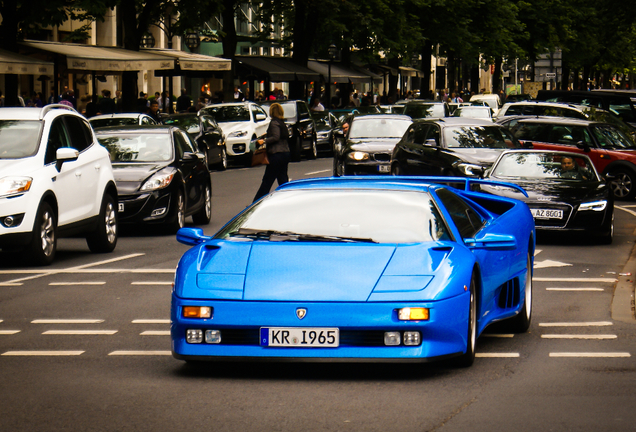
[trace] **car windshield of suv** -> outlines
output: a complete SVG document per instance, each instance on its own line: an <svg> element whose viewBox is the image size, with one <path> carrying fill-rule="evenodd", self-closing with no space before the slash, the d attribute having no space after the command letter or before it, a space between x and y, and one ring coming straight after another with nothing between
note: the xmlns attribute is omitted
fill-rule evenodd
<svg viewBox="0 0 636 432"><path fill-rule="evenodd" d="M427 118L442 118L446 116L444 105L440 103L436 104L410 103L412 104L406 104L402 113L409 116L414 119Z"/></svg>
<svg viewBox="0 0 636 432"><path fill-rule="evenodd" d="M256 239L272 240L272 234L279 241L365 241L381 243L411 243L450 239L445 224L428 193L393 190L353 190L347 189L325 190L313 190L291 190L276 192L261 201L235 219L217 234L216 238L246 237Z"/></svg>
<svg viewBox="0 0 636 432"><path fill-rule="evenodd" d="M575 155L570 153L543 153L539 152L535 153L520 152L518 153L512 153L503 155L492 169L491 176L504 179L559 179L579 181L598 181L598 177L589 159L590 158Z"/></svg>
<svg viewBox="0 0 636 432"><path fill-rule="evenodd" d="M140 123L137 117L132 118L128 117L112 117L114 118L90 119L89 122L93 128L105 127L114 126L137 125Z"/></svg>
<svg viewBox="0 0 636 432"><path fill-rule="evenodd" d="M32 156L37 153L39 147L42 125L42 121L32 120L0 120L0 159L17 159Z"/></svg>
<svg viewBox="0 0 636 432"><path fill-rule="evenodd" d="M453 114L454 117L483 118L481 119L491 119L491 109L488 107L458 107Z"/></svg>
<svg viewBox="0 0 636 432"><path fill-rule="evenodd" d="M132 133L128 134L119 134L115 135L99 134L97 136L99 143L109 151L112 163L123 162L158 162L171 161L173 154L173 147L170 133L164 133L160 134L154 133L137 134Z"/></svg>
<svg viewBox="0 0 636 432"><path fill-rule="evenodd" d="M373 138L401 138L409 126L411 125L412 121L407 119L385 118L374 118L356 117L353 121L349 133L349 139L356 140L356 139Z"/></svg>
<svg viewBox="0 0 636 432"><path fill-rule="evenodd" d="M601 125L592 127L592 132L602 149L615 150L635 149L636 146L631 138L620 130L609 125Z"/></svg>
<svg viewBox="0 0 636 432"><path fill-rule="evenodd" d="M519 122L510 130L519 141L529 141L542 142L575 146L581 142L591 147L593 146L593 140L587 129L584 125L559 124L527 122Z"/></svg>
<svg viewBox="0 0 636 432"><path fill-rule="evenodd" d="M201 109L204 113L213 116L218 123L227 122L247 122L251 120L249 109L243 105L232 105L230 106L212 106Z"/></svg>
<svg viewBox="0 0 636 432"><path fill-rule="evenodd" d="M458 126L444 128L444 140L448 148L486 148L499 149L518 148L520 146L516 139L505 129L497 126Z"/></svg>
<svg viewBox="0 0 636 432"><path fill-rule="evenodd" d="M164 125L173 125L181 127L186 130L187 134L198 134L200 131L200 127L199 120L197 116L191 115L193 116L185 116L169 117L162 120Z"/></svg>

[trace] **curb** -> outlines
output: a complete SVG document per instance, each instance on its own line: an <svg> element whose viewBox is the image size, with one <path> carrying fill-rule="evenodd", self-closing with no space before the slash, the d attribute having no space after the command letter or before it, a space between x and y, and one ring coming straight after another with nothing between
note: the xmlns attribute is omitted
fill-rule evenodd
<svg viewBox="0 0 636 432"><path fill-rule="evenodd" d="M611 316L613 320L629 323L636 324L635 309L636 264L636 243L622 272L619 274L612 299L611 310Z"/></svg>

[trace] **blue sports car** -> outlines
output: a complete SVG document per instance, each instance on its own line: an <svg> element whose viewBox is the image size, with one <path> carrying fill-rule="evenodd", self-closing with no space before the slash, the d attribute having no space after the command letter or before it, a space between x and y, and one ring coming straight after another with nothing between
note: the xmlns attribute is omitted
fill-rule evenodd
<svg viewBox="0 0 636 432"><path fill-rule="evenodd" d="M535 239L534 221L528 206L519 200L470 191L474 183L502 184L522 190L517 186L505 183L465 178L387 177L316 178L288 183L241 212L211 238L197 228L182 228L176 236L180 242L194 246L183 255L176 270L171 309L171 333L173 357L187 361L248 359L370 361L428 361L457 356L459 365L468 366L474 362L476 339L489 324L506 319L511 331L524 332L530 325L532 300L532 274ZM446 184L464 185L464 191Z"/></svg>

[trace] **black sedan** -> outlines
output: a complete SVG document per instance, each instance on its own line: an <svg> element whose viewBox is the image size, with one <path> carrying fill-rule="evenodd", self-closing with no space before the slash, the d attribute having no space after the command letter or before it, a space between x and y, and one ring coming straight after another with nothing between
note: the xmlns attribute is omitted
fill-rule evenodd
<svg viewBox="0 0 636 432"><path fill-rule="evenodd" d="M311 114L316 126L316 143L318 152L326 152L330 153L333 152L334 144L334 130L337 128L338 122L337 118L329 111L313 111Z"/></svg>
<svg viewBox="0 0 636 432"><path fill-rule="evenodd" d="M506 150L521 147L519 141L505 128L490 121L485 120L457 117L450 117L436 120L416 120L394 148L391 165L391 172L395 175L463 176L478 177Z"/></svg>
<svg viewBox="0 0 636 432"><path fill-rule="evenodd" d="M207 163L210 168L214 167L219 170L225 170L228 165L228 159L226 151L225 135L213 117L208 115L198 115L195 113L180 113L162 117L163 124L179 126L186 130L186 131L195 142L200 150L207 156Z"/></svg>
<svg viewBox="0 0 636 432"><path fill-rule="evenodd" d="M203 154L196 151L194 142L183 129L173 126L124 126L98 129L95 133L100 144L109 151L119 196L119 223L134 223L162 224L172 233L184 226L185 217L192 215L194 223L204 225L210 223L212 188L210 174Z"/></svg>
<svg viewBox="0 0 636 432"><path fill-rule="evenodd" d="M515 150L502 153L487 175L488 179L503 181L520 185L528 194L528 198L514 190L498 186L479 185L482 191L523 200L528 204L535 220L536 230L550 230L579 232L584 230L591 236L598 237L602 243L612 243L614 213L613 196L605 180L599 176L588 156L570 152L535 150Z"/></svg>
<svg viewBox="0 0 636 432"><path fill-rule="evenodd" d="M333 172L334 176L374 174L390 174L391 154L395 145L412 123L411 118L403 115L383 114L365 115L355 116L351 118L349 130L345 135L339 130L334 150L334 165Z"/></svg>

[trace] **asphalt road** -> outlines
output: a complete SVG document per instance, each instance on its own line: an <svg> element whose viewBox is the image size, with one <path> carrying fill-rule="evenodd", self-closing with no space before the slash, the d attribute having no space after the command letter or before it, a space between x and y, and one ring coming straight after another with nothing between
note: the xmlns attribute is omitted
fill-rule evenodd
<svg viewBox="0 0 636 432"><path fill-rule="evenodd" d="M636 431L636 320L616 320L611 313L616 280L631 284L631 276L624 275L636 238L636 203L618 203L615 242L609 247L569 238L540 237L535 264L533 321L529 333L518 335L498 333L496 327L478 339L476 364L465 370L446 364L345 364L213 363L197 369L170 356L169 307L173 271L186 246L177 243L174 237L136 228L125 230L113 254L92 255L82 239L60 239L57 261L48 268L28 268L10 256L0 256L0 431L166 431L170 430L341 431ZM213 221L203 230L211 235L227 220L250 203L258 187L264 167L213 172ZM289 173L294 180L331 174L330 158L291 164ZM629 309L629 299L616 299L614 305Z"/></svg>

